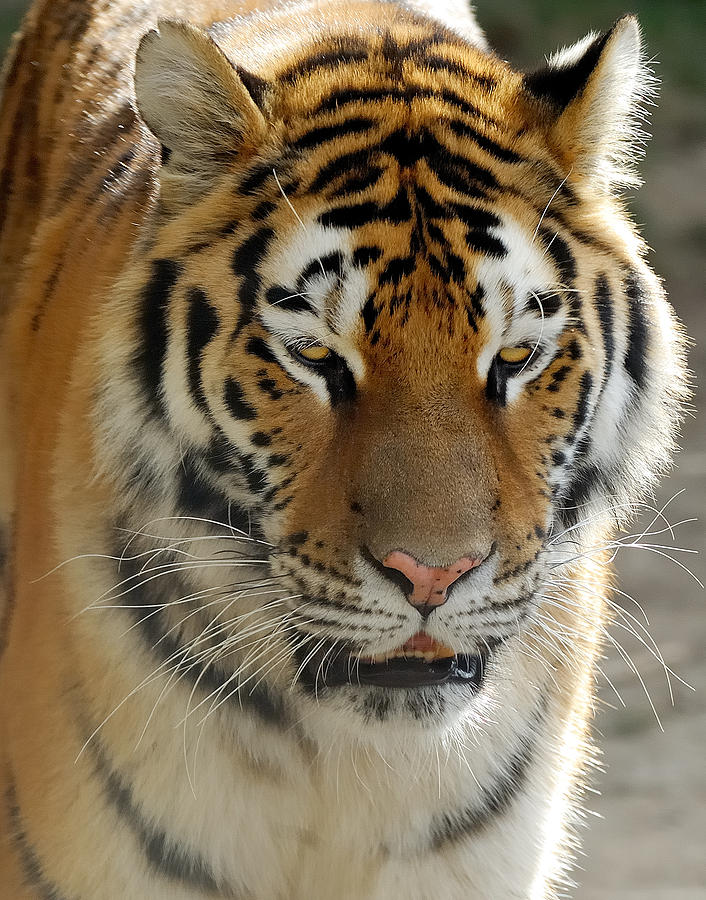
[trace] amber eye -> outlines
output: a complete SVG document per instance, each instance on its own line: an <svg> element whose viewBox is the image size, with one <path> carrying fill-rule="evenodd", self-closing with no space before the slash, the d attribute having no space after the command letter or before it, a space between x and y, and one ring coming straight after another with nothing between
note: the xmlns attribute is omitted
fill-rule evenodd
<svg viewBox="0 0 706 900"><path fill-rule="evenodd" d="M320 363L329 360L333 355L332 351L327 347L320 345L312 345L300 349L296 351L296 355L306 361L312 363Z"/></svg>
<svg viewBox="0 0 706 900"><path fill-rule="evenodd" d="M515 346L513 347L506 347L501 349L498 354L499 359L504 363L511 366L515 366L523 364L529 359L533 352L531 348L523 346Z"/></svg>

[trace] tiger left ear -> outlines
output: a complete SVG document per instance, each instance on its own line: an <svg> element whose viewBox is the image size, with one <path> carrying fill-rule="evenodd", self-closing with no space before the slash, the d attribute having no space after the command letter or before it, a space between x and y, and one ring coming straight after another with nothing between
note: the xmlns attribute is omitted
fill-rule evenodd
<svg viewBox="0 0 706 900"><path fill-rule="evenodd" d="M547 66L525 77L525 88L547 108L548 140L558 153L566 172L576 179L588 179L609 192L619 186L640 184L634 169L634 162L645 136L637 126L642 101L653 92L655 79L644 63L639 25L635 17L625 16L603 35L590 34L572 46L556 52L549 60Z"/></svg>
<svg viewBox="0 0 706 900"><path fill-rule="evenodd" d="M162 146L164 167L161 176L162 188L182 199L199 192L222 171L224 163L246 147L256 147L264 140L268 127L263 111L265 102L259 91L262 83L256 76L236 68L208 34L186 23L160 19L157 28L144 36L137 52L135 68L135 90L137 106L143 119Z"/></svg>

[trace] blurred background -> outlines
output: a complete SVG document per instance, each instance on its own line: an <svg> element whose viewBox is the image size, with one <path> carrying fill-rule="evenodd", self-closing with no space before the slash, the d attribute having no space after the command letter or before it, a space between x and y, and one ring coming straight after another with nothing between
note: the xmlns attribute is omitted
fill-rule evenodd
<svg viewBox="0 0 706 900"><path fill-rule="evenodd" d="M706 579L703 558L683 550L703 550L706 467L706 432L703 415L687 417L675 471L662 483L657 507L672 499L665 513L673 524L696 516L702 520L678 526L673 533L644 540L667 548L625 548L617 558L622 588L634 601L623 596L621 603L647 629L668 667L695 690L672 677L673 703L662 663L644 631L641 642L617 624L611 633L618 647L610 645L599 677L601 705L598 721L605 771L596 781L597 794L589 796L584 851L576 873L575 900L706 900L706 596L694 578ZM625 11L638 14L661 89L651 126L652 137L642 169L646 185L630 199L634 215L651 247L651 263L665 281L671 299L691 338L690 366L696 377L695 409L700 411L706 362L704 339L706 320L706 90L706 2L702 0L533 0L476 0L478 18L496 51L519 68L534 68L555 48L574 42L592 29L605 30ZM0 55L4 51L28 4L19 0L0 0Z"/></svg>

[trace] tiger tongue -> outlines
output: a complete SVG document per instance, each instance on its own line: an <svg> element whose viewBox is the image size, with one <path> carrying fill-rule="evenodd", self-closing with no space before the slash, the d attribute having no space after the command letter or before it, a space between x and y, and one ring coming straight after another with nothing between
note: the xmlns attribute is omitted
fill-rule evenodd
<svg viewBox="0 0 706 900"><path fill-rule="evenodd" d="M404 652L412 652L417 651L425 653L432 653L438 658L452 657L456 655L453 650L447 646L438 642L431 636L421 631L418 632L403 645L401 649Z"/></svg>

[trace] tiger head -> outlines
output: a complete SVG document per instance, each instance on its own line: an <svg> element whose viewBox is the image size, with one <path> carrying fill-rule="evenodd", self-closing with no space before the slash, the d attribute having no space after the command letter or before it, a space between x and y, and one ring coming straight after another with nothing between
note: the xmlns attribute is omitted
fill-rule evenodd
<svg viewBox="0 0 706 900"><path fill-rule="evenodd" d="M647 87L636 21L629 18L554 55L542 70L525 75L437 23L386 4L363 4L310 13L309 44L291 30L284 14L247 17L206 32L167 20L142 40L136 63L136 99L142 117L162 148L159 201L122 290L130 290L139 304L129 362L141 430L165 434L174 454L151 479L167 485L176 513L235 523L258 537L289 614L281 672L319 701L373 720L446 721L466 708L502 661L520 658L523 631L533 629L556 560L587 553L605 524L628 513L666 460L680 379L675 327L659 284L643 261L643 246L616 196L616 187L631 183L635 112Z"/></svg>

